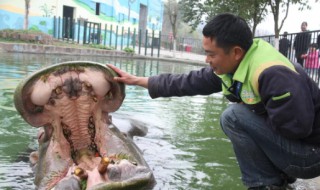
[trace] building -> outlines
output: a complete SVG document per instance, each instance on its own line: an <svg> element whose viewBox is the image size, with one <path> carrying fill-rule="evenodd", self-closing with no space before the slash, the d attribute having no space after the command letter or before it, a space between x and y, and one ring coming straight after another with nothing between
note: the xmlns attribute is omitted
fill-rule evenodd
<svg viewBox="0 0 320 190"><path fill-rule="evenodd" d="M28 29L33 30L39 30L46 33L54 35L57 29L57 25L63 29L62 34L62 38L66 34L70 37L74 37L71 32L67 32L69 23L79 23L82 31L84 26L84 21L92 23L98 23L101 31L100 35L103 35L103 32L108 30L114 32L116 28L120 27L125 28L126 32L124 33L132 33L133 30L140 31L151 30L160 31L162 27L163 13L164 6L162 0L44 0L29 0L30 2L28 17ZM26 6L26 0L0 0L0 29L23 29L25 24Z"/></svg>

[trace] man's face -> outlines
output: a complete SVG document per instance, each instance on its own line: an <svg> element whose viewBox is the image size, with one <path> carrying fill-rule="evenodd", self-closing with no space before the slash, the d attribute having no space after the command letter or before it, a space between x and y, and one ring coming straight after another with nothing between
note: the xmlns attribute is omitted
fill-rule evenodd
<svg viewBox="0 0 320 190"><path fill-rule="evenodd" d="M302 31L306 31L307 29L307 25L304 21L301 25L301 29Z"/></svg>
<svg viewBox="0 0 320 190"><path fill-rule="evenodd" d="M234 47L227 53L221 48L217 47L215 39L211 40L211 38L209 37L203 37L203 47L206 53L206 64L207 62L211 66L215 73L219 75L224 74L233 74L236 70L243 57L244 53L244 52L241 48L236 46Z"/></svg>

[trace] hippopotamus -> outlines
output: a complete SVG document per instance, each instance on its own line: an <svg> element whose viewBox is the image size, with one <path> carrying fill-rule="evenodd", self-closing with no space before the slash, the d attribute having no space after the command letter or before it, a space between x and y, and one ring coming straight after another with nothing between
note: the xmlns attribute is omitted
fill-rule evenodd
<svg viewBox="0 0 320 190"><path fill-rule="evenodd" d="M117 75L114 71L107 66L96 62L72 61L52 65L35 72L29 76L18 85L15 91L14 98L15 107L22 117L29 125L39 128L38 137L38 148L30 154L30 164L34 173L34 182L37 189L53 189L57 190L64 189L73 190L88 189L92 190L109 189L151 189L155 183L153 174L143 157L141 150L134 143L131 134L120 131L113 123L110 113L115 112L122 104L125 97L125 88L124 84L113 81L113 77Z"/></svg>

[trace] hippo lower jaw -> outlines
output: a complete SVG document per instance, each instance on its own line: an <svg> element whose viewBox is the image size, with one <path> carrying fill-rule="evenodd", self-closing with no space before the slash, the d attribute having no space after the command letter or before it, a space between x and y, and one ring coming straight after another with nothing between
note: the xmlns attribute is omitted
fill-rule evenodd
<svg viewBox="0 0 320 190"><path fill-rule="evenodd" d="M68 62L44 69L34 74L18 86L15 95L15 106L24 119L33 126L43 126L38 135L39 150L31 155L30 159L35 173L35 183L38 189L125 189L144 186L153 181L152 173L132 140L125 136L113 125L108 113L115 111L120 107L124 98L124 86L113 82L112 78L115 74L112 70L100 64L89 62Z"/></svg>

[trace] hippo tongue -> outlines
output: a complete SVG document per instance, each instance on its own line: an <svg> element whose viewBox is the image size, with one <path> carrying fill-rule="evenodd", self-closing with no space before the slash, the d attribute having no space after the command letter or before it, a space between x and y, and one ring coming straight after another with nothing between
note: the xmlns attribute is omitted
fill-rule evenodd
<svg viewBox="0 0 320 190"><path fill-rule="evenodd" d="M94 153L90 150L86 149L81 149L83 150L78 150L77 160L76 160L78 164L77 166L84 169L88 170L92 170L94 168L98 165L99 165L100 161L101 161L101 157L97 155L93 154Z"/></svg>

